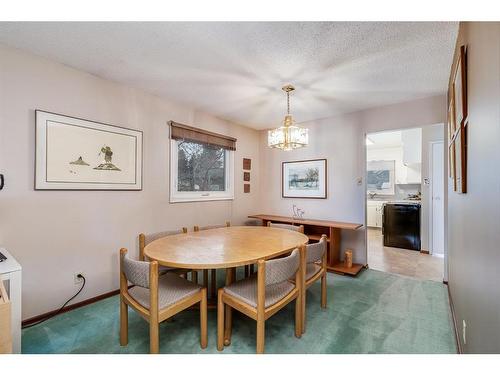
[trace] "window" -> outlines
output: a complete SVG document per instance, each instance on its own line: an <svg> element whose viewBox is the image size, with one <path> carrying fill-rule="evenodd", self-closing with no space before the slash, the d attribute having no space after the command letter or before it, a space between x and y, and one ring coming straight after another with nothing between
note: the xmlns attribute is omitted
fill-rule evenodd
<svg viewBox="0 0 500 375"><path fill-rule="evenodd" d="M206 138L207 132L197 129L195 135L186 133L185 128L175 129L171 126L171 145L170 202L200 201L234 199L233 177L234 171L233 155L235 150L228 149L226 144ZM191 133L194 128L188 128ZM213 138L215 133L209 133Z"/></svg>

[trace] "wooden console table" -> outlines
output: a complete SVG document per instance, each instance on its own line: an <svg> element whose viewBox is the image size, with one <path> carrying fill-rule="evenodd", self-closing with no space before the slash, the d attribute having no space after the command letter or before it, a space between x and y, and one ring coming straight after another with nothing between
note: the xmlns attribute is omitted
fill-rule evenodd
<svg viewBox="0 0 500 375"><path fill-rule="evenodd" d="M301 219L296 219L291 217L272 215L258 214L260 215L250 215L249 218L260 219L265 227L269 221L273 222L298 225L304 225L304 232L308 237L310 241L319 241L322 234L326 234L328 238L328 246L327 267L328 271L342 274L346 274L354 276L358 274L365 264L361 264L353 263L352 268L346 268L340 258L341 230L357 230L363 226L362 224L323 220Z"/></svg>

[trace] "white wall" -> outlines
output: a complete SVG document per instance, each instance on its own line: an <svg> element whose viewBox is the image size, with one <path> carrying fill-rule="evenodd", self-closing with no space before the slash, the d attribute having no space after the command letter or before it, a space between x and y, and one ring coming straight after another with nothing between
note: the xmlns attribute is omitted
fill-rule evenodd
<svg viewBox="0 0 500 375"><path fill-rule="evenodd" d="M84 272L87 277L87 286L75 302L118 289L118 249L125 246L133 254L137 252L137 235L141 232L151 232L188 226L221 223L228 219L235 223L241 223L249 213L255 213L259 200L259 135L257 131L220 120L212 116L41 58L0 46L0 172L5 174L6 186L0 193L0 241L23 265L23 318L31 317L57 308L78 289L73 282L73 273ZM34 191L35 108L132 128L144 130L143 179L143 190L139 192L129 191ZM173 120L236 137L238 141L235 157L235 201L169 204L168 176L169 144L167 120ZM252 157L251 194L244 194L241 166L243 157Z"/></svg>
<svg viewBox="0 0 500 375"><path fill-rule="evenodd" d="M445 122L446 110L446 97L443 95L412 101L314 121L300 124L308 128L310 144L307 148L286 152L267 148L267 132L261 131L260 153L261 167L261 212L268 213L291 215L292 204L296 204L305 210L305 217L361 223L366 223L364 178L366 174L365 135L373 132L417 127ZM281 161L310 159L313 158L328 158L328 198L316 200L281 198L280 188L281 184ZM354 248L354 262L366 263L366 231L362 229L355 232L343 231L341 248L342 252L347 248ZM363 183L358 186L357 179L362 177Z"/></svg>
<svg viewBox="0 0 500 375"><path fill-rule="evenodd" d="M457 46L467 45L468 121L467 194L458 194L453 191L451 183L448 184L448 238L449 260L449 285L454 304L461 344L465 353L500 353L500 211L500 147L500 22L482 23L478 22L460 24ZM465 319L467 326L467 343L462 342L462 323Z"/></svg>

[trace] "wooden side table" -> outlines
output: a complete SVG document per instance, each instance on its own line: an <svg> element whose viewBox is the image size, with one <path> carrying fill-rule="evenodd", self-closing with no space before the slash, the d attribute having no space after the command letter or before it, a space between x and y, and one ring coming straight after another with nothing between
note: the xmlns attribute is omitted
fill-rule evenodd
<svg viewBox="0 0 500 375"><path fill-rule="evenodd" d="M269 221L273 222L297 225L304 225L304 233L310 240L315 242L319 240L323 234L327 235L327 242L328 246L327 257L327 271L355 276L367 265L365 264L353 263L351 268L346 267L341 259L341 251L340 247L341 239L341 230L356 230L364 226L362 224L356 223L343 222L328 220L304 219L275 215L261 214L257 215L250 215L249 218L258 219L262 220L264 227Z"/></svg>

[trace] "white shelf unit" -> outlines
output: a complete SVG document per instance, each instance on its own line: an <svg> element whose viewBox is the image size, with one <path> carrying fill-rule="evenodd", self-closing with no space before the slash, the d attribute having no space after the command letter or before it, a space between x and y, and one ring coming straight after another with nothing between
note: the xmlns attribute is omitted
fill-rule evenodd
<svg viewBox="0 0 500 375"><path fill-rule="evenodd" d="M15 355L21 353L21 321L22 317L21 313L22 293L22 270L21 266L9 252L4 248L0 246L0 252L8 258L0 263L0 278L6 287L11 306L11 322L12 344L12 351Z"/></svg>

